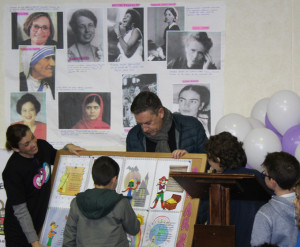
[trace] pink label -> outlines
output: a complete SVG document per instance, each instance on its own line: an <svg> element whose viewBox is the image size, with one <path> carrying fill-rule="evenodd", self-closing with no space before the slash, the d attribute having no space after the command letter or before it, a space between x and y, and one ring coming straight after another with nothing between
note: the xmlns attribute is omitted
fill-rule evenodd
<svg viewBox="0 0 300 247"><path fill-rule="evenodd" d="M181 82L186 83L190 83L199 82L199 80L184 80Z"/></svg>
<svg viewBox="0 0 300 247"><path fill-rule="evenodd" d="M193 25L192 30L206 30L210 29L209 26L194 26Z"/></svg>
<svg viewBox="0 0 300 247"><path fill-rule="evenodd" d="M199 172L198 168L194 168L193 167L192 172Z"/></svg>
<svg viewBox="0 0 300 247"><path fill-rule="evenodd" d="M28 13L26 12L18 12L17 15L28 15Z"/></svg>
<svg viewBox="0 0 300 247"><path fill-rule="evenodd" d="M124 132L127 133L131 130L129 129L124 129Z"/></svg>
<svg viewBox="0 0 300 247"><path fill-rule="evenodd" d="M154 4L149 4L152 6L176 6L176 3L152 3Z"/></svg>
<svg viewBox="0 0 300 247"><path fill-rule="evenodd" d="M112 4L112 7L136 7L140 6L140 4Z"/></svg>
<svg viewBox="0 0 300 247"><path fill-rule="evenodd" d="M71 62L73 60L89 60L89 57L70 57Z"/></svg>
<svg viewBox="0 0 300 247"><path fill-rule="evenodd" d="M36 48L27 47L25 48L21 48L19 49L23 51L24 50L40 50L40 48L34 47Z"/></svg>

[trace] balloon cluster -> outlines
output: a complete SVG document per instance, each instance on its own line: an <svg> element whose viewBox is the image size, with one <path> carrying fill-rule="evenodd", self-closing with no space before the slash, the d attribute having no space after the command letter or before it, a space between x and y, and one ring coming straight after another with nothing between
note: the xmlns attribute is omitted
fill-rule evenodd
<svg viewBox="0 0 300 247"><path fill-rule="evenodd" d="M270 98L264 98L258 101L254 106L251 112L251 117L247 118L238 114L229 114L222 117L218 122L216 126L215 133L218 134L224 131L228 131L244 143L244 148L246 153L249 166L260 171L263 171L261 165L267 153L279 151L284 151L294 155L300 162L300 97L294 92L286 90L275 92Z"/></svg>

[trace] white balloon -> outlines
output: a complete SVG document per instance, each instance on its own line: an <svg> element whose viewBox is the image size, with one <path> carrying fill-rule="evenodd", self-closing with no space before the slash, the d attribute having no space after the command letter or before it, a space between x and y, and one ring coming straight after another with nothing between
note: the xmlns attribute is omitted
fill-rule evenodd
<svg viewBox="0 0 300 247"><path fill-rule="evenodd" d="M289 129L294 126L300 124L300 112L299 108L300 104L300 97L295 93L291 91L286 90L282 90L274 94L270 99L267 108L267 114L270 122L278 132L282 135Z"/></svg>
<svg viewBox="0 0 300 247"><path fill-rule="evenodd" d="M300 162L300 145L299 143L295 151L295 155L296 159Z"/></svg>
<svg viewBox="0 0 300 247"><path fill-rule="evenodd" d="M261 122L261 121L251 117L249 118L247 118L250 124L253 129L256 128L264 128L265 126L265 124Z"/></svg>
<svg viewBox="0 0 300 247"><path fill-rule="evenodd" d="M256 119L262 122L263 123L265 123L265 118L267 111L267 107L269 100L269 98L263 98L256 103L252 109L251 113L251 117Z"/></svg>
<svg viewBox="0 0 300 247"><path fill-rule="evenodd" d="M263 169L262 169L261 165L263 162L267 153L276 152L278 152L282 150L281 143L277 135L272 131L266 128L256 128L252 130L251 130L244 140L244 147L246 154L247 158L247 162L252 168L262 172Z"/></svg>
<svg viewBox="0 0 300 247"><path fill-rule="evenodd" d="M238 138L239 141L243 141L245 137L250 131L252 128L249 122L246 118L239 114L232 113L224 116L219 120L216 126L215 130L215 134L218 134L224 131L230 132L233 135Z"/></svg>

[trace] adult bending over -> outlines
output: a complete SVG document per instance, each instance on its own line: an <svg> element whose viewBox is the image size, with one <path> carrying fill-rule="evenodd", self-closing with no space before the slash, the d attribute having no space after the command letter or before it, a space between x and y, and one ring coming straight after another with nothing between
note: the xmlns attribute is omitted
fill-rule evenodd
<svg viewBox="0 0 300 247"><path fill-rule="evenodd" d="M126 147L127 151L138 152L161 152L172 153L173 158L179 158L187 153L204 153L204 145L207 138L202 124L195 118L178 114L173 114L166 108L162 104L158 96L152 92L146 91L141 91L135 98L131 106L131 111L134 115L137 123L137 125L131 129L127 136L126 143Z"/></svg>

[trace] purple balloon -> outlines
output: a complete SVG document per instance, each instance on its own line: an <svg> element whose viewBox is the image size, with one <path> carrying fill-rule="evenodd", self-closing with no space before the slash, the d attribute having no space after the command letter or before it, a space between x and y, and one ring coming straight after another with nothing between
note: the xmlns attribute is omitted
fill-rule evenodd
<svg viewBox="0 0 300 247"><path fill-rule="evenodd" d="M245 167L249 169L254 169L247 163Z"/></svg>
<svg viewBox="0 0 300 247"><path fill-rule="evenodd" d="M282 140L283 136L276 130L269 120L268 116L267 115L266 113L265 118L265 124L266 128L267 128L274 132L278 137L281 142L282 142Z"/></svg>
<svg viewBox="0 0 300 247"><path fill-rule="evenodd" d="M298 144L300 144L300 125L296 125L287 130L284 134L282 140L282 150L291 154L291 155L295 155L296 147L297 149Z"/></svg>

